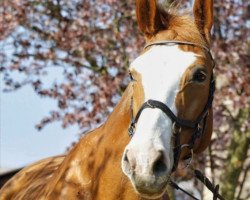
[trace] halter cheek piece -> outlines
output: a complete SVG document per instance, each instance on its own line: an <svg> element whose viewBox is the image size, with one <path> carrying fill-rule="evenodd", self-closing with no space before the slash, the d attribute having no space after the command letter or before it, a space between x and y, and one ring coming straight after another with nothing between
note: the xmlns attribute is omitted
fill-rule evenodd
<svg viewBox="0 0 250 200"><path fill-rule="evenodd" d="M190 164L192 160L193 153L193 149L196 139L200 138L204 131L206 124L206 119L208 115L209 110L212 106L215 88L215 83L213 73L210 80L210 85L208 97L207 102L203 110L200 114L195 121L190 121L181 119L176 116L167 105L162 102L155 100L151 99L143 103L135 117L133 115L133 98L131 98L131 120L128 132L131 138L134 134L137 123L143 110L148 108L153 109L159 109L167 115L171 120L173 124L172 130L175 137L174 144L174 164L172 170L173 173L178 165L180 155L183 148L189 148L191 152L191 159L189 163ZM215 63L209 49L205 46L196 43L179 41L163 40L165 41L161 41L153 42L148 44L143 48L145 49L151 46L158 45L189 45L199 47L203 49L207 52L211 59L213 63L213 68L215 67ZM180 135L182 127L187 128L193 129L194 131L188 143L189 144L180 145ZM218 193L218 185L214 187L208 184L210 180L206 180L206 182L202 182L214 193L214 199L218 198L223 199ZM202 181L208 179L197 170L194 170L196 178ZM171 180L170 184L177 189L181 190L195 199L197 199L188 193L177 185Z"/></svg>

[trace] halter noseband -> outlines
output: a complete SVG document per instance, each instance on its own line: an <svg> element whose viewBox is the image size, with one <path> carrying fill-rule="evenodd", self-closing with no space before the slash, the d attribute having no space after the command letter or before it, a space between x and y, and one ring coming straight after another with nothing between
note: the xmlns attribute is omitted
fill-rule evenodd
<svg viewBox="0 0 250 200"><path fill-rule="evenodd" d="M196 140L201 136L204 131L206 120L209 110L212 106L213 99L215 88L215 82L212 74L210 82L209 94L207 102L203 110L195 121L184 120L177 117L171 110L167 105L159 101L151 99L143 103L136 115L134 119L133 115L132 100L131 101L131 122L128 131L131 138L134 134L135 128L141 114L144 109L148 108L155 109L159 109L163 112L170 118L173 123L173 130L175 137L174 146L175 144L174 151L174 163L173 167L172 172L176 170L181 152L182 148L187 147L191 150L192 154L194 144ZM199 47L207 51L211 58L213 62L213 67L214 69L215 63L209 49L205 46L195 43L189 42L166 40L168 41L163 41L159 41L150 43L145 46L144 49L154 45L190 45ZM188 144L180 145L180 137L181 127L189 128L194 129L194 131ZM177 131L175 130L177 125L179 127Z"/></svg>

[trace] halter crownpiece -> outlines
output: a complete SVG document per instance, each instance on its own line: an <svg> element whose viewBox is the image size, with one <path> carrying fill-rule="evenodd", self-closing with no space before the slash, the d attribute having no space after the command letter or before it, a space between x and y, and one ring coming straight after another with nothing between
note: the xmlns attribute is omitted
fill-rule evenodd
<svg viewBox="0 0 250 200"><path fill-rule="evenodd" d="M187 42L175 40L159 40L161 41L152 42L145 45L144 48L145 49L151 46L158 45L172 45L170 44L175 45L177 44L182 45L191 45L199 47L204 49L209 52L210 52L210 49L204 45L201 45L197 43L191 42Z"/></svg>

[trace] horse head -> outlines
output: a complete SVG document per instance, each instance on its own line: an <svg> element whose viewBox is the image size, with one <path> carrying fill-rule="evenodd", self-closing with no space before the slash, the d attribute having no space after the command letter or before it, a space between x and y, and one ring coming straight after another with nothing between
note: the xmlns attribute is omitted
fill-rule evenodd
<svg viewBox="0 0 250 200"><path fill-rule="evenodd" d="M136 7L136 12L139 28L144 35L146 40L146 45L142 54L131 63L130 72L132 80L133 90L131 102L131 110L132 116L130 128L130 134L133 136L124 151L122 161L122 168L124 173L130 180L136 191L142 196L148 198L157 198L163 195L165 191L169 181L171 173L175 170L179 160L185 159L193 153L198 153L203 151L208 145L211 138L212 128L212 111L211 107L214 89L213 72L214 61L209 50L210 40L210 32L213 22L213 4L212 0L195 0L193 7L193 11L194 19L188 16L180 16L174 11L170 9L167 12L156 0L137 0Z"/></svg>

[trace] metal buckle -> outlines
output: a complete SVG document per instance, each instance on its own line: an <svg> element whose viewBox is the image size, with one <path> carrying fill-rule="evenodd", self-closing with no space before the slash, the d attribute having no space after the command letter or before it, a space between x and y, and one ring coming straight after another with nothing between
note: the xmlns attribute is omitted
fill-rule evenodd
<svg viewBox="0 0 250 200"><path fill-rule="evenodd" d="M199 124L198 122L197 129L195 137L197 138L198 137L199 138L203 129L203 127L200 122Z"/></svg>
<svg viewBox="0 0 250 200"><path fill-rule="evenodd" d="M198 123L197 127L198 131L201 131L202 130L202 126L201 123Z"/></svg>
<svg viewBox="0 0 250 200"><path fill-rule="evenodd" d="M128 129L128 133L131 138L134 134L134 130L135 128L134 124L131 123Z"/></svg>

